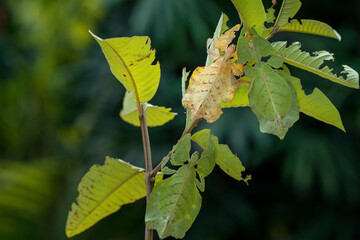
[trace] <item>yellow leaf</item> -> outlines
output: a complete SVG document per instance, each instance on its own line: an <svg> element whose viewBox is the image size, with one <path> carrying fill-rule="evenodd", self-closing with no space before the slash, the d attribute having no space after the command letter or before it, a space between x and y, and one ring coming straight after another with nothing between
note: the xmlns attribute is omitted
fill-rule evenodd
<svg viewBox="0 0 360 240"><path fill-rule="evenodd" d="M279 27L278 32L284 31L295 32L311 34L328 37L336 39L340 41L341 37L338 33L338 32L331 28L328 24L320 22L321 21L312 20L302 19L300 23L298 20L293 20Z"/></svg>
<svg viewBox="0 0 360 240"><path fill-rule="evenodd" d="M248 90L249 84L245 83L244 83L235 91L234 96L231 102L222 102L220 106L223 108L240 107L244 107L249 106Z"/></svg>
<svg viewBox="0 0 360 240"><path fill-rule="evenodd" d="M235 36L235 31L240 30L240 25L237 25L221 35L214 45L217 49L224 53L224 56L219 55L214 57L214 62L209 66L196 68L191 77L187 91L182 100L183 106L191 110L191 119L194 120L203 118L210 123L216 121L222 113L220 103L224 101L232 101L236 87L236 81L233 70L237 75L241 74L239 66L234 65L231 60L236 56L235 46L230 44ZM212 51L212 57L216 51Z"/></svg>
<svg viewBox="0 0 360 240"><path fill-rule="evenodd" d="M79 195L77 199L77 203L72 203L72 209L69 213L66 224L66 233L67 237L71 237L84 231L92 226L103 218L119 210L121 206L135 201L146 196L145 180L145 170L140 168L135 167L119 159L107 157L104 166L95 165L90 169L82 179L78 187ZM156 176L156 182L160 182L163 177L161 173Z"/></svg>
<svg viewBox="0 0 360 240"><path fill-rule="evenodd" d="M126 37L120 38L102 39L93 34L89 31L101 47L104 54L110 66L111 71L116 78L122 83L128 92L134 92L137 101L144 103L150 101L157 91L160 79L160 67L159 63L153 64L155 57L155 50L151 50L150 39L149 37L141 36L137 36L130 38Z"/></svg>
<svg viewBox="0 0 360 240"><path fill-rule="evenodd" d="M162 126L171 120L175 117L176 113L170 112L171 108L160 107L145 103L146 109L146 114L147 126L150 127ZM123 108L120 113L120 117L125 121L135 126L139 127L140 123L136 103L133 99L133 92L130 93L126 92L123 103Z"/></svg>

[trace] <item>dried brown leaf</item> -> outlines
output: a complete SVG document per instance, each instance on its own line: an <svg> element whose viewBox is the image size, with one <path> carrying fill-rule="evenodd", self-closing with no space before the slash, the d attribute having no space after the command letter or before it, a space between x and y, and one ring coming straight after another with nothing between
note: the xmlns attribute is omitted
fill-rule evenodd
<svg viewBox="0 0 360 240"><path fill-rule="evenodd" d="M191 117L193 120L203 118L210 123L216 121L222 113L220 105L221 101L231 101L235 91L235 87L233 86L235 79L231 69L231 62L223 57L220 58L214 63L209 66L196 68L191 77L189 86L187 92L183 98L182 103L185 108L189 108L191 111Z"/></svg>
<svg viewBox="0 0 360 240"><path fill-rule="evenodd" d="M243 74L243 66L232 62L234 57L236 56L236 47L231 43L235 36L235 31L240 30L240 25L237 25L221 35L214 45L215 46L215 50L208 49L209 56L213 59L214 63L209 66L196 68L191 77L187 91L182 100L183 106L191 110L191 116L192 120L203 118L210 123L216 121L222 113L220 103L224 101L232 101L237 84L238 85L234 75L239 76ZM208 46L209 44L211 40L208 40ZM221 57L220 52L223 53Z"/></svg>

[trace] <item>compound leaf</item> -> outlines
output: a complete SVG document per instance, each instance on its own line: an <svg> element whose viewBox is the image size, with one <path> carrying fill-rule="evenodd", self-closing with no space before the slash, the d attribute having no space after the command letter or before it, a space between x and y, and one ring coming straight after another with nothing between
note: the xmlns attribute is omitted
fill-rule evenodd
<svg viewBox="0 0 360 240"><path fill-rule="evenodd" d="M196 172L195 168L188 165L183 165L175 174L156 185L152 192L146 209L145 222L147 226L152 229L156 229L161 239L170 236L177 238L183 238L186 232L191 226L199 212L201 207L201 196L196 186Z"/></svg>
<svg viewBox="0 0 360 240"><path fill-rule="evenodd" d="M304 19L306 20L301 20L301 22L297 20L291 20L290 22L283 25L279 27L277 31L281 32L282 31L295 32L311 34L327 37L333 38L339 40L340 42L341 38L341 37L337 31L332 28L327 24L319 21L314 20L310 20Z"/></svg>
<svg viewBox="0 0 360 240"><path fill-rule="evenodd" d="M359 74L349 66L343 64L344 70L340 73L345 75L345 77L334 74L331 69L327 66L322 67L325 60L334 60L333 56L334 55L326 51L319 51L314 53L314 56L312 56L308 53L303 51L300 49L301 45L298 41L294 43L288 47L286 47L287 42L277 42L273 44L275 51L274 55L276 55L283 58L285 62L289 64L313 73L329 80L351 88L359 88Z"/></svg>
<svg viewBox="0 0 360 240"><path fill-rule="evenodd" d="M119 210L121 206L135 201L146 196L145 180L145 170L140 168L135 167L119 159L107 157L103 166L95 165L88 171L82 179L78 187L79 195L77 199L77 203L73 203L66 222L66 236L71 237L80 233L89 228L105 217ZM160 181L162 178L162 174L158 174L156 177L156 181Z"/></svg>
<svg viewBox="0 0 360 240"><path fill-rule="evenodd" d="M235 7L236 8L239 15L242 23L245 25L248 30L249 33L253 27L254 27L259 34L261 34L264 28L264 23L266 19L266 15L265 11L264 6L261 0L232 0L232 2Z"/></svg>
<svg viewBox="0 0 360 240"><path fill-rule="evenodd" d="M104 54L110 66L111 71L116 78L122 83L128 92L134 92L137 102L144 103L150 101L157 91L160 79L160 67L159 63L153 64L155 57L155 50L151 50L150 41L150 37L141 36L105 39L105 40L102 39L93 34L89 31L101 47Z"/></svg>
<svg viewBox="0 0 360 240"><path fill-rule="evenodd" d="M161 126L172 120L176 115L176 113L171 112L171 108L167 108L153 105L146 103L145 108L146 106L146 118L148 127L152 127ZM135 126L139 127L140 123L138 111L136 102L133 99L133 92L130 93L126 92L124 97L123 104L123 108L120 113L120 117L125 121Z"/></svg>

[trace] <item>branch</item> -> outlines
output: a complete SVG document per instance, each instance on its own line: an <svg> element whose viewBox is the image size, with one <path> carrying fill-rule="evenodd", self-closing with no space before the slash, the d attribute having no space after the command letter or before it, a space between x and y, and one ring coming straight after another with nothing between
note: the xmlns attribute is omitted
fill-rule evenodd
<svg viewBox="0 0 360 240"><path fill-rule="evenodd" d="M195 120L188 129L185 129L180 138L178 141L180 141L187 133L191 133L198 123L200 122L201 118L196 120ZM161 169L161 161L150 174L150 178L156 177L155 176ZM173 152L172 150L171 150L166 157L168 157L170 158Z"/></svg>
<svg viewBox="0 0 360 240"><path fill-rule="evenodd" d="M141 102L140 106L139 113L141 112L141 114L139 114L139 118L141 127L141 131L143 146L144 151L145 167L145 177L146 191L146 195L147 203L148 203L150 195L153 189L154 185L153 181L151 181L152 165L151 152L150 141L149 137L147 124L146 119L146 110L144 106ZM153 238L153 230L146 227L145 228L145 240L152 240Z"/></svg>

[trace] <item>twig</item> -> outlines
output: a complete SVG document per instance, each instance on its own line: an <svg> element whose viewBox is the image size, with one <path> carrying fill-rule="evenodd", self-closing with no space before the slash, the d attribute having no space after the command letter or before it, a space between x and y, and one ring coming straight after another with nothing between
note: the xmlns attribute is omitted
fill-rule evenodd
<svg viewBox="0 0 360 240"><path fill-rule="evenodd" d="M199 119L195 120L189 128L184 130L184 133L183 131L182 135L178 141L180 141L187 133L191 133L196 126L200 121L202 119ZM151 178L155 177L155 176L161 169L161 161L152 171L150 175ZM171 157L172 154L174 152L171 150L166 157Z"/></svg>

